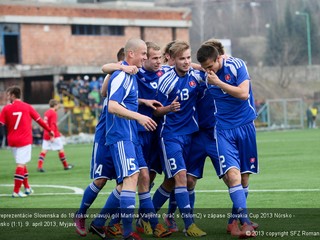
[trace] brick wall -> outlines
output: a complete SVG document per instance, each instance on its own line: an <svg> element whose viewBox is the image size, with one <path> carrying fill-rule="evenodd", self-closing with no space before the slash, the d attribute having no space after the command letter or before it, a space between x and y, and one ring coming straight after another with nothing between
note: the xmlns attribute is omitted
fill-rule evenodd
<svg viewBox="0 0 320 240"><path fill-rule="evenodd" d="M23 65L73 66L100 66L107 62L116 61L116 52L122 47L129 38L136 37L140 38L141 34L141 30L139 26L126 26L124 36L107 36L71 35L71 26L62 24L56 25L30 24L22 23L20 26L20 50L21 60ZM46 5L35 6L29 5L25 6L0 4L0 15L8 16L12 15L29 16L45 16L66 17L96 18L143 19L164 20L188 20L189 16L185 19L183 17L183 11L176 11L129 9L101 9L96 5L84 5L60 6L44 6ZM168 42L172 40L172 27L144 27L144 31L145 41L153 41L164 47ZM177 38L183 40L189 41L189 28L176 28ZM0 66L5 64L0 61Z"/></svg>
<svg viewBox="0 0 320 240"><path fill-rule="evenodd" d="M105 18L136 19L144 19L167 20L190 20L192 15L189 15L184 18L183 15L186 14L182 11L155 10L149 9L143 9L135 7L136 8L131 7L130 9L120 8L116 8L108 9L102 5L86 4L82 4L65 6L61 5L57 6L46 6L43 4L36 4L39 6L35 6L31 3L27 5L1 4L0 11L0 15L10 15L33 16L63 16L72 17Z"/></svg>
<svg viewBox="0 0 320 240"><path fill-rule="evenodd" d="M134 37L140 37L140 27L127 27L124 36L94 36L72 35L70 26L60 25L49 25L49 31L44 31L44 25L39 25L23 24L21 27L21 48L22 64L29 65L44 65L59 66L63 65L68 66L99 66L111 61L116 61L116 54L119 48L123 47L128 39ZM145 28L145 41L153 41L163 47L170 41L172 40L172 28ZM178 30L178 35L180 40L188 41L189 37L187 28L184 30Z"/></svg>

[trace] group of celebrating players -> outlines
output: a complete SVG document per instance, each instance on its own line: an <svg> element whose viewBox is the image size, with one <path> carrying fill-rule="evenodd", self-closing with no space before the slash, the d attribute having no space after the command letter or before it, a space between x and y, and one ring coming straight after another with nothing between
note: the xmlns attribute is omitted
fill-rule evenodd
<svg viewBox="0 0 320 240"><path fill-rule="evenodd" d="M104 106L96 130L92 155L91 176L94 180L85 190L82 201L74 219L77 233L84 237L87 233L85 223L85 214L107 181L116 178L116 187L111 193L100 213L90 224L89 231L98 235L102 238L107 238L111 235L123 235L123 239L141 239L137 232L153 235L158 238L166 237L179 230L174 218L174 213L177 207L183 217L185 236L201 237L207 234L195 224L193 217L196 180L202 178L205 159L209 156L218 175L227 184L233 205L231 217L227 226L227 233L242 238L255 237L255 229L259 226L248 219L246 200L248 195L249 175L258 172L258 161L254 121L256 114L248 71L243 60L225 55L223 46L218 40L211 39L202 44L197 53L197 59L200 65L191 62L191 49L187 42L177 40L169 43L163 53L157 44L139 39L129 39L124 48L124 59L117 63L106 64L102 68L103 72L110 74L105 78L102 94L105 98ZM167 229L160 223L156 214L170 197L168 213L164 219ZM150 190L156 175L162 173L166 174L164 179L151 198ZM139 198L139 216L136 221L136 233L132 226L136 204L135 197L137 189ZM106 216L113 216L106 227Z"/></svg>
<svg viewBox="0 0 320 240"><path fill-rule="evenodd" d="M228 221L227 232L240 238L255 237L255 229L259 226L248 218L246 199L249 191L249 175L259 171L255 129L254 122L256 115L249 74L243 60L225 55L223 45L217 40L211 39L203 43L197 51L197 59L200 65L191 62L191 50L188 42L176 40L167 44L163 54L158 44L133 38L128 40L118 57L119 63L108 63L101 68L107 75L101 89L101 95L105 97L103 108L96 129L92 153L91 174L93 181L85 190L80 206L74 218L77 233L84 237L87 233L85 221L86 213L107 181L115 178L116 184L100 213L90 224L89 231L105 239L122 234L123 239L142 239L137 232L152 235L157 238L166 237L179 230L174 218L174 212L179 208L184 225L185 236L200 237L208 235L196 225L193 216L195 200L195 188L197 180L202 178L205 159L209 156L219 178L223 179L229 190L229 194L233 204L231 217ZM24 132L18 132L19 122L24 119L19 109L13 109L13 105L26 104L19 100L20 96L15 88L8 88L7 93L8 99L12 103L4 107L0 116L0 122L8 127L8 144L13 148L17 166L14 193L19 194L19 190L23 182L27 194L32 190L27 183L26 155L31 157L31 146L29 142L18 144L9 137L11 132L23 137ZM53 137L53 131L45 124L34 110L27 110L31 113L25 121L35 120ZM150 190L157 173L166 175L162 183L151 198ZM168 214L164 218L166 229L159 221L157 213L169 198ZM139 209L135 232L132 225L135 216L136 190L139 197ZM106 216L113 216L106 227ZM8 116L16 117L10 124Z"/></svg>

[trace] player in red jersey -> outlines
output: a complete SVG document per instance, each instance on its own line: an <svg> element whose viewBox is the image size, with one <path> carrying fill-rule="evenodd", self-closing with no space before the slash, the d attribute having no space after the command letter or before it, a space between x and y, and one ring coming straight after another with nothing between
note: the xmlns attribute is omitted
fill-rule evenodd
<svg viewBox="0 0 320 240"><path fill-rule="evenodd" d="M32 134L32 119L36 121L39 125L49 132L52 137L54 133L42 119L37 111L30 105L21 100L21 89L17 86L11 86L6 91L7 99L10 103L3 108L0 117L0 124L5 125L7 129L8 146L11 147L16 163L16 170L14 176L14 189L12 197L25 197L33 193L33 191L28 182L28 175L27 164L31 159L31 155L33 139ZM26 193L19 191L23 183Z"/></svg>
<svg viewBox="0 0 320 240"><path fill-rule="evenodd" d="M38 161L38 166L37 171L42 172L44 172L43 165L44 160L48 150L58 151L58 155L61 162L63 164L64 170L69 170L73 168L73 165L69 164L68 163L66 159L60 132L59 131L57 124L57 110L59 109L60 105L58 101L52 98L49 102L50 109L45 112L44 116L44 120L54 133L55 138L53 140L51 137L49 132L45 130L44 133L43 138L42 149L39 156Z"/></svg>

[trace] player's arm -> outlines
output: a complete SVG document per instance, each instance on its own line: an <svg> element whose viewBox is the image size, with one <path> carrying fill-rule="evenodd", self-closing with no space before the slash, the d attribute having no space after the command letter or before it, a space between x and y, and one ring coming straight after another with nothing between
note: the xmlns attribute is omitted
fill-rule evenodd
<svg viewBox="0 0 320 240"><path fill-rule="evenodd" d="M3 110L0 112L0 125L5 125L5 119L4 118L5 114L4 113L5 109L1 109Z"/></svg>
<svg viewBox="0 0 320 240"><path fill-rule="evenodd" d="M40 116L38 117L40 118L34 119L42 128L43 128L49 132L50 136L54 137L54 133L48 125L44 122Z"/></svg>
<svg viewBox="0 0 320 240"><path fill-rule="evenodd" d="M0 120L0 126L6 125L5 124L4 122L1 118Z"/></svg>
<svg viewBox="0 0 320 240"><path fill-rule="evenodd" d="M119 117L127 119L135 120L145 128L146 130L151 131L155 130L157 126L156 122L149 117L141 114L137 112L132 111L127 109L121 105L116 101L112 100L109 100L108 105L108 111L109 113L117 115Z"/></svg>
<svg viewBox="0 0 320 240"><path fill-rule="evenodd" d="M102 66L102 70L104 73L111 74L115 71L120 70L125 72L129 74L136 74L138 72L138 68L135 66L122 65L119 63L109 63Z"/></svg>
<svg viewBox="0 0 320 240"><path fill-rule="evenodd" d="M163 106L159 101L151 99L143 99L139 98L138 100L138 104L140 105L144 105L151 108L155 110L158 108L156 107L161 107Z"/></svg>
<svg viewBox="0 0 320 240"><path fill-rule="evenodd" d="M243 81L239 86L233 86L224 82L220 80L216 74L212 71L209 71L208 73L207 80L209 84L217 86L225 92L234 97L243 100L247 100L249 96L249 92L250 82L248 79Z"/></svg>
<svg viewBox="0 0 320 240"><path fill-rule="evenodd" d="M201 66L200 64L195 63L191 63L191 67L194 69L198 70L205 71Z"/></svg>
<svg viewBox="0 0 320 240"><path fill-rule="evenodd" d="M171 104L166 106L158 107L153 111L154 116L159 117L161 117L171 112L175 112L180 111L180 102L178 100L178 95L172 102Z"/></svg>
<svg viewBox="0 0 320 240"><path fill-rule="evenodd" d="M107 91L108 83L110 79L110 74L109 74L105 76L103 83L100 90L100 93L102 97L106 97L107 95Z"/></svg>
<svg viewBox="0 0 320 240"><path fill-rule="evenodd" d="M37 112L36 111L31 105L30 107L30 114L32 118L33 119L44 129L48 131L51 136L54 136L54 132L51 129L43 120L40 116L41 115Z"/></svg>

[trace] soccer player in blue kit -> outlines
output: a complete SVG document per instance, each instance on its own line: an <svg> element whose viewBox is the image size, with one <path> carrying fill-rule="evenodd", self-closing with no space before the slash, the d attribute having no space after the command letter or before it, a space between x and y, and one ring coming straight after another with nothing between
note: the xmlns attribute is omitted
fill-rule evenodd
<svg viewBox="0 0 320 240"><path fill-rule="evenodd" d="M232 235L242 238L255 237L255 232L247 213L246 191L249 184L249 175L252 173L258 173L258 160L256 140L256 134L254 122L256 115L253 96L251 88L250 78L244 61L240 59L231 57L224 59L215 48L209 45L203 44L199 49L197 53L197 59L203 68L207 71L208 91L213 96L216 109L215 113L216 121L216 137L220 168L218 176L223 179L229 188L229 194L233 203L232 214L234 217L229 220L228 228ZM238 217L242 225L241 230L239 229L237 221Z"/></svg>
<svg viewBox="0 0 320 240"><path fill-rule="evenodd" d="M123 226L123 235L124 239L140 239L139 235L133 231L132 226L135 204L135 198L136 190L139 174L140 160L144 159L138 137L137 122L143 126L146 130L151 131L155 130L157 125L155 121L148 117L137 112L138 108L138 89L136 76L127 74L122 71L116 71L111 76L108 87L108 110L106 124L106 143L110 148L117 175L118 183L122 182L122 189L120 195L120 203L121 215ZM140 39L131 39L126 43L125 50L125 61L121 64L126 65L134 65L140 68L147 57L147 48L145 42Z"/></svg>
<svg viewBox="0 0 320 240"><path fill-rule="evenodd" d="M189 198L189 194L187 190L186 161L190 148L192 133L198 131L197 117L195 107L198 94L199 82L205 80L205 74L190 68L191 64L191 51L188 43L181 41L176 41L170 48L171 57L175 60L175 67L165 73L159 80L158 95L157 99L162 103L164 107L158 107L154 112L155 115L161 117L160 142L162 150L162 154L161 158L163 170L166 176L166 179L154 194L153 201L156 210L159 210L164 203L169 197L172 190L167 182L173 182L175 197L180 212L184 215L183 219L187 236L199 237L207 235L193 223Z"/></svg>
<svg viewBox="0 0 320 240"><path fill-rule="evenodd" d="M105 185L108 180L116 179L115 172L111 155L109 148L105 146L106 138L105 140L106 126L106 101L104 101L103 107L95 131L91 162L90 177L94 180L89 185L84 192L82 200L79 209L76 213L74 219L76 231L80 236L86 236L87 233L85 225L86 213L87 211L95 200L101 190ZM101 221L101 226L97 225L91 224L89 230L99 235L104 236L106 231L103 228L105 219L104 221ZM106 91L109 78L106 76L101 89L101 93L102 97L106 97ZM114 189L110 195L116 199L120 199L120 189ZM119 50L117 55L118 61L123 60L124 56L122 56L123 48ZM136 70L134 69L137 67L129 66L124 70L129 73Z"/></svg>
<svg viewBox="0 0 320 240"><path fill-rule="evenodd" d="M199 131L194 133L193 135L191 148L189 156L190 160L187 162L189 163L187 175L188 181L188 190L190 194L195 187L197 180L198 179L202 178L205 161L206 157L209 156L214 167L217 173L219 172L218 153L217 155L216 141L214 137L214 131L216 122L215 119L215 107L214 102L213 95L209 93L206 85L203 81L200 84L200 89L196 106L196 108L198 115ZM215 41L213 38L203 43L215 47L218 51L221 56L225 55L224 49L220 42Z"/></svg>
<svg viewBox="0 0 320 240"><path fill-rule="evenodd" d="M141 169L138 181L139 203L140 201L139 213L141 213L142 218L138 218L136 225L138 231L147 234L152 234L156 237L165 237L171 234L171 232L167 231L162 225L158 223L158 218L154 217L146 218L151 211L155 215L154 207L149 204L152 203L150 193L150 180L148 171L161 173L161 164L159 158L159 153L155 152L158 147L158 140L156 132L146 131L143 127L138 125L139 142L140 142L144 158L146 161L148 169L145 168ZM159 77L163 75L165 71L169 67L163 68L161 66L161 50L159 46L152 42L146 42L147 48L147 60L144 61L142 68L140 68L136 76L138 85L139 93L138 91L139 103L138 112L152 118L155 106L162 106L161 103L155 100L157 92ZM117 64L111 63L103 66L103 71L107 73L111 73L124 67ZM115 218L108 223L110 227L118 223L121 220ZM155 180L153 176L152 181Z"/></svg>

